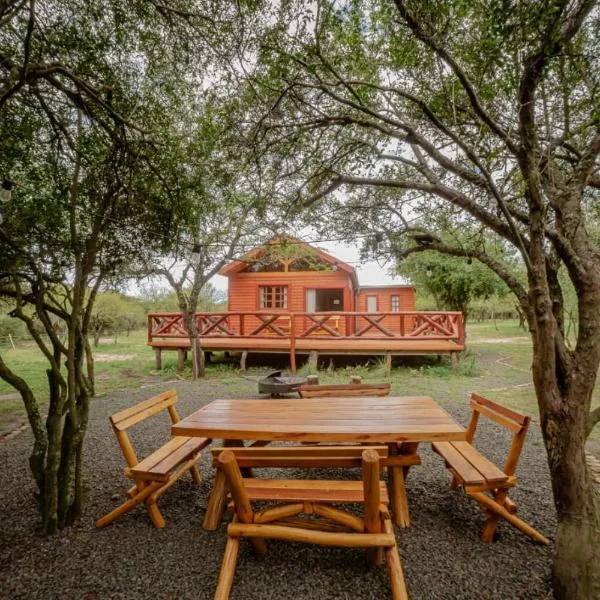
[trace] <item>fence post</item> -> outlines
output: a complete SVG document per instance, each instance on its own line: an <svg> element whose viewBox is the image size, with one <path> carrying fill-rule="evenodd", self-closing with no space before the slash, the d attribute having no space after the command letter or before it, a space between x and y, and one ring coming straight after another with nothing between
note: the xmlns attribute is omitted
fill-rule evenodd
<svg viewBox="0 0 600 600"><path fill-rule="evenodd" d="M290 313L290 365L293 376L297 371L295 349L295 345L296 341L295 336L295 326L296 326L294 313Z"/></svg>
<svg viewBox="0 0 600 600"><path fill-rule="evenodd" d="M464 345L465 341L464 322L463 317L463 313L459 313L458 316L459 335L458 340L458 344L460 345Z"/></svg>

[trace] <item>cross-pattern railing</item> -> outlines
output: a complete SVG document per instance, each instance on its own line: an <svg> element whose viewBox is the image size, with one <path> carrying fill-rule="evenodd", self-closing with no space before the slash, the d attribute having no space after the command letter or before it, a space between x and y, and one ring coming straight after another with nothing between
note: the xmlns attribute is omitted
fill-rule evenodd
<svg viewBox="0 0 600 600"><path fill-rule="evenodd" d="M464 345L463 315L459 312L410 311L396 312L340 312L297 313L277 311L256 311L250 312L235 311L227 312L197 313L194 317L195 327L199 338L229 337L234 338L279 338L292 340L311 338L323 338L344 340L363 339L449 340ZM148 314L148 343L163 339L188 338L189 334L182 315L175 312L153 312Z"/></svg>

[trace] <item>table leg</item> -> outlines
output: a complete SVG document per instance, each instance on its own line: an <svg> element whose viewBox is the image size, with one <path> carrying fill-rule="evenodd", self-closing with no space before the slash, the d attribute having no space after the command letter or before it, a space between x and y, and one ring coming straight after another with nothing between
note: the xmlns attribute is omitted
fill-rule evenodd
<svg viewBox="0 0 600 600"><path fill-rule="evenodd" d="M224 474L221 470L217 469L213 485L209 499L203 523L203 528L212 531L216 530L222 520L225 508L225 504L227 496L227 491L226 478Z"/></svg>
<svg viewBox="0 0 600 600"><path fill-rule="evenodd" d="M398 445L399 449L397 454L406 455L410 455L417 454L417 450L418 448L419 442L403 442ZM409 471L411 467L408 466L403 467L404 479L406 481Z"/></svg>
<svg viewBox="0 0 600 600"><path fill-rule="evenodd" d="M237 447L240 448L245 447L244 440L234 439L232 440L224 440L224 447L229 447L233 448ZM244 467L240 469L241 473L244 478L252 478L253 474L252 469L248 467Z"/></svg>
<svg viewBox="0 0 600 600"><path fill-rule="evenodd" d="M225 475L217 469L215 475L213 486L209 498L203 524L204 529L213 531L217 529L223 518L228 493L226 479ZM223 440L223 447L244 447L243 440L226 440ZM252 471L248 467L241 470L244 477L252 477Z"/></svg>
<svg viewBox="0 0 600 600"><path fill-rule="evenodd" d="M410 526L410 518L404 476L404 467L396 466L387 467L390 486L390 496L395 525L403 528ZM398 444L388 444L388 449L390 455L395 455L399 453Z"/></svg>

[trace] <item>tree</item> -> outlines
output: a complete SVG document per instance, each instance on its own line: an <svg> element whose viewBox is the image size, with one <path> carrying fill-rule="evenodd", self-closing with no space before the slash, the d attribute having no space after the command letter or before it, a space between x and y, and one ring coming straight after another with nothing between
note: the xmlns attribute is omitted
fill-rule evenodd
<svg viewBox="0 0 600 600"><path fill-rule="evenodd" d="M150 273L162 276L174 291L190 338L193 378L205 376L204 354L200 346L195 315L204 289L208 282L227 262L255 244L268 230L267 206L272 193L273 180L261 179L253 169L251 163L239 153L243 139L239 132L242 127L241 117L244 113L243 103L226 98L214 96L208 99L187 150L184 169L185 180L181 182L182 192L192 207L188 217L174 233L178 242L168 261L161 258L159 266L151 267Z"/></svg>
<svg viewBox="0 0 600 600"><path fill-rule="evenodd" d="M143 327L145 323L145 317L142 305L137 299L128 297L113 291L101 293L97 295L91 314L89 329L93 336L94 346L98 346L101 336L106 333L115 333L125 331L127 335L134 329Z"/></svg>
<svg viewBox="0 0 600 600"><path fill-rule="evenodd" d="M463 312L465 324L468 319L472 302L479 299L485 300L494 295L504 296L508 292L507 288L497 276L481 263L473 263L472 259L466 259L435 253L428 253L420 255L413 254L401 262L397 268L398 273L409 278L412 282L432 295L435 299L439 310L450 310Z"/></svg>
<svg viewBox="0 0 600 600"><path fill-rule="evenodd" d="M181 133L178 126L182 100L195 94L185 78L198 81L199 60L191 64L188 56L201 47L191 48L187 23L198 16L181 10L180 2L149 2L155 10L147 11L147 3L66 2L61 0L46 3L10 1L0 3L0 174L16 182L11 200L3 205L3 222L0 226L0 298L12 302L11 316L23 323L48 361L48 411L43 419L44 398L39 398L0 355L0 377L20 392L34 436L34 444L29 463L36 485L43 532L52 533L80 517L83 499L83 445L93 387L93 359L88 337L94 300L106 282L127 276L132 266L145 260L149 254L170 251L170 229L187 211L177 185ZM57 324L67 332L66 340L57 335ZM170 144L160 144L165 137L170 137ZM175 94L176 81L183 85Z"/></svg>
<svg viewBox="0 0 600 600"><path fill-rule="evenodd" d="M594 0L447 2L398 0L394 2L339 5L322 0L309 8L299 4L278 20L266 21L256 40L262 52L252 80L271 108L261 117L255 143L267 162L277 153L287 156L290 176L299 186L298 205L328 214L344 203L360 207L345 224L365 221L374 212L401 243L405 255L431 251L474 260L488 267L509 287L524 312L533 342L533 377L558 519L553 574L554 593L557 598L590 598L599 596L600 577L594 565L600 557L600 505L585 458L585 441L600 419L600 409L591 409L591 399L600 363L600 248L586 225L585 216L598 205L600 136L599 102L600 12ZM575 347L568 347L564 326L564 308L559 272L566 273L577 293L579 323ZM526 283L515 277L508 265L489 252L488 237L494 235L518 253L526 272ZM441 217L457 236L463 228L480 232L467 247L445 242L436 226ZM411 237L415 233L430 234L426 244ZM289 13L299 15L289 23Z"/></svg>

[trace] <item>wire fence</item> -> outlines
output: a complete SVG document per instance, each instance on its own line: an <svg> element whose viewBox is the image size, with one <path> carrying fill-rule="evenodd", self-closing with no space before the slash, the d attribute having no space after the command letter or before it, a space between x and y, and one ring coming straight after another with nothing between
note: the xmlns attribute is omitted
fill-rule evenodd
<svg viewBox="0 0 600 600"><path fill-rule="evenodd" d="M30 347L37 347L37 342L29 333L8 333L0 336L0 351L23 349ZM102 332L99 337L101 343L110 339L113 344L118 342L119 338L127 337L132 333L142 330L132 329L134 330L123 330ZM57 332L58 339L65 345L67 341L67 334L62 332ZM50 335L40 332L39 337L46 343L51 345ZM90 345L94 346L95 336L90 333L89 338Z"/></svg>

